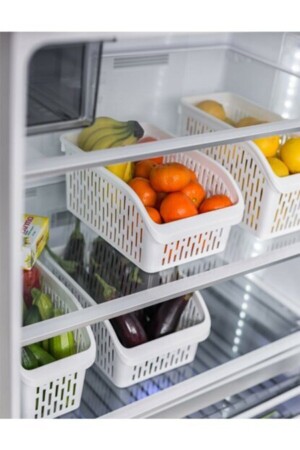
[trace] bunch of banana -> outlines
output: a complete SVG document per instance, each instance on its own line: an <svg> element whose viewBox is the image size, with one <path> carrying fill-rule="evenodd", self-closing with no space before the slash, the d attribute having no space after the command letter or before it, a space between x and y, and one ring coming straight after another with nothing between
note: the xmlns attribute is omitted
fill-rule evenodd
<svg viewBox="0 0 300 450"><path fill-rule="evenodd" d="M98 117L95 121L93 125L86 128L81 132L78 138L78 146L83 150L87 152L104 149L135 144L139 139L143 137L144 131L138 122L132 120L124 122L108 117ZM106 168L125 181L129 181L133 175L133 169L134 167L132 161L108 166Z"/></svg>

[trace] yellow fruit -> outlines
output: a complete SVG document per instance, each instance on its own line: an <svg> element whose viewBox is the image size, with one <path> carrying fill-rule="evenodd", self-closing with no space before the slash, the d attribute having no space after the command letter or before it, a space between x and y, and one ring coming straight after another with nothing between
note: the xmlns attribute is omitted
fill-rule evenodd
<svg viewBox="0 0 300 450"><path fill-rule="evenodd" d="M300 138L294 138L288 139L285 143L281 148L280 151L280 156L282 160L287 166L288 167L290 172L293 173L300 173Z"/></svg>
<svg viewBox="0 0 300 450"><path fill-rule="evenodd" d="M225 120L226 116L225 110L221 104L213 100L205 100L200 102L195 105L196 107L217 118L221 120Z"/></svg>
<svg viewBox="0 0 300 450"><path fill-rule="evenodd" d="M224 120L224 122L225 122L234 127L236 126L236 124L233 120L228 117L227 116Z"/></svg>
<svg viewBox="0 0 300 450"><path fill-rule="evenodd" d="M131 180L133 176L134 168L134 163L132 162L127 162L123 163L115 164L107 166L106 167L106 168L124 181L127 182Z"/></svg>
<svg viewBox="0 0 300 450"><path fill-rule="evenodd" d="M277 136L272 136L260 138L253 140L254 143L259 147L263 154L267 157L273 157L275 156L280 145L280 136L275 135Z"/></svg>
<svg viewBox="0 0 300 450"><path fill-rule="evenodd" d="M273 171L277 176L282 177L289 175L289 170L285 163L278 158L274 157L267 158L267 159Z"/></svg>
<svg viewBox="0 0 300 450"><path fill-rule="evenodd" d="M236 123L236 127L244 127L249 126L256 125L264 123L264 122L257 119L249 116L250 117L245 117L241 119Z"/></svg>

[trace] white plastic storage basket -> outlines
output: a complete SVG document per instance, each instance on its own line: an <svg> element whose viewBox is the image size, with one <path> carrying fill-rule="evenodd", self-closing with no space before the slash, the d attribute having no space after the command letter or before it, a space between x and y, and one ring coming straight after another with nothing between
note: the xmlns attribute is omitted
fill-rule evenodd
<svg viewBox="0 0 300 450"><path fill-rule="evenodd" d="M224 194L229 196L234 205L230 207L185 219L160 225L153 222L139 198L129 185L103 167L89 170L81 170L73 172L67 174L67 207L71 212L135 264L146 272L151 273L223 251L226 245L231 226L240 222L242 218L244 205L240 191L232 177L222 166L198 151L193 151L165 156L164 162L174 161L182 163L196 172L198 180L205 188L208 194ZM83 152L76 145L80 131L61 136L62 150L69 154ZM170 138L170 135L165 133L151 125L142 124L146 135L150 135L159 139ZM140 145L136 144L138 156Z"/></svg>
<svg viewBox="0 0 300 450"><path fill-rule="evenodd" d="M245 203L245 207L243 219L243 224L255 234L259 239L267 239L295 231L300 230L300 174L293 175L281 178L275 175L265 157L257 146L252 141L233 144L229 144L203 149L205 153L220 163L231 173L241 189ZM232 126L195 107L198 102L208 99L217 101L223 105L227 116L235 121L248 116L254 117L262 121L272 122L282 120L280 116L264 109L236 94L226 93L215 93L183 98L180 102L179 109L179 135L191 135L232 128Z"/></svg>
<svg viewBox="0 0 300 450"><path fill-rule="evenodd" d="M203 341L209 336L211 324L209 312L203 299L199 292L195 292L185 309L182 315L176 332L133 348L125 348L120 342L109 320L97 323L91 326L95 337L97 349L95 363L104 374L118 387L126 387L189 363L195 358L198 344ZM49 255L46 255L46 263L55 276L61 280L80 302L83 307L88 307L97 304Z"/></svg>
<svg viewBox="0 0 300 450"><path fill-rule="evenodd" d="M73 331L76 344L76 354L37 368L32 370L27 370L21 367L21 414L23 418L54 418L78 408L80 404L86 369L94 363L96 354L96 347L94 337L90 327L87 327ZM41 275L41 281L42 291L48 294L56 307L61 309L66 313L81 309L81 305L71 293L39 260L36 265Z"/></svg>

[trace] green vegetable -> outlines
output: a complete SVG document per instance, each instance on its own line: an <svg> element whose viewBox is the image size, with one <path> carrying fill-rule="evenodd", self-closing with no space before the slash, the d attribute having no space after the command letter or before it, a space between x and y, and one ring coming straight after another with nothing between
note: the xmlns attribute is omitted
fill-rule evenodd
<svg viewBox="0 0 300 450"><path fill-rule="evenodd" d="M40 315L42 320L46 320L52 318L54 309L52 301L50 297L49 296L38 289L34 287L31 291L33 300L33 305L35 305L38 307Z"/></svg>
<svg viewBox="0 0 300 450"><path fill-rule="evenodd" d="M111 300L115 298L117 298L118 294L117 293L117 289L114 287L105 282L103 279L99 274L95 273L94 275L95 279L99 282L103 289L103 294L104 300Z"/></svg>
<svg viewBox="0 0 300 450"><path fill-rule="evenodd" d="M27 348L31 351L38 362L39 366L42 366L51 363L55 361L55 359L51 354L46 351L38 344L30 344Z"/></svg>
<svg viewBox="0 0 300 450"><path fill-rule="evenodd" d="M60 359L76 354L76 348L74 336L73 332L69 331L58 336L53 337L49 339L49 351L56 359ZM63 314L63 311L58 309L54 309L54 317L57 317Z"/></svg>
<svg viewBox="0 0 300 450"><path fill-rule="evenodd" d="M41 316L39 310L39 309L36 305L32 305L28 310L25 316L24 325L25 326L33 324L41 321Z"/></svg>
<svg viewBox="0 0 300 450"><path fill-rule="evenodd" d="M71 276L76 276L77 271L79 266L79 263L75 261L70 260L66 260L63 258L57 255L46 245L45 248L53 259Z"/></svg>
<svg viewBox="0 0 300 450"><path fill-rule="evenodd" d="M39 309L36 305L32 305L27 312L24 321L24 326L30 325L41 321L42 319L40 314ZM49 351L49 346L48 339L45 340L39 343L41 345L44 350Z"/></svg>
<svg viewBox="0 0 300 450"><path fill-rule="evenodd" d="M45 339L47 340L43 340L41 343L42 348L46 351L49 352L49 339Z"/></svg>
<svg viewBox="0 0 300 450"><path fill-rule="evenodd" d="M32 352L28 347L24 347L21 351L22 365L26 370L31 370L37 368L39 364L38 365L38 361Z"/></svg>

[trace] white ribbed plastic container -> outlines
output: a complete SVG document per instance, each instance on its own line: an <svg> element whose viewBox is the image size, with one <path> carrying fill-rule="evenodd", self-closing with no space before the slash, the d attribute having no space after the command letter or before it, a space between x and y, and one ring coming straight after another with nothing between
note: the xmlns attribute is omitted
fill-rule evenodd
<svg viewBox="0 0 300 450"><path fill-rule="evenodd" d="M174 161L182 163L196 172L198 180L205 188L208 195L217 194L224 194L229 196L234 205L230 207L178 221L159 225L152 221L140 199L128 185L103 167L89 170L81 170L67 174L67 208L83 222L145 272L151 273L175 266L179 264L215 254L223 251L226 245L231 226L241 222L244 206L242 196L233 178L222 166L205 155L197 151L192 151L165 156L164 162ZM63 135L61 139L63 151L68 154L83 152L76 145L80 131ZM169 134L163 132L152 125L142 124L146 135L150 135L159 139L170 138ZM140 146L136 144L138 155Z"/></svg>
<svg viewBox="0 0 300 450"><path fill-rule="evenodd" d="M104 374L118 387L127 387L144 380L191 362L195 357L198 344L203 341L209 336L211 324L209 312L203 299L199 292L195 292L182 314L177 331L171 334L132 348L125 348L120 342L109 320L97 323L91 326L95 337L97 350L95 363ZM61 280L73 294L84 308L97 304L48 254L45 255L47 265L57 278ZM60 252L55 248L56 253Z"/></svg>
<svg viewBox="0 0 300 450"><path fill-rule="evenodd" d="M203 149L205 153L220 163L230 172L241 189L245 203L245 207L243 219L243 224L260 239L267 239L289 233L300 229L300 174L293 175L281 178L275 175L266 159L260 150L252 141L233 144L229 144ZM226 93L215 93L182 98L179 107L179 134L184 136L215 131L232 127L232 126L208 114L193 105L199 102L208 99L217 101L223 105L227 116L232 120L237 121L244 117L251 116L263 121L272 122L282 120L280 116L264 109L236 94Z"/></svg>
<svg viewBox="0 0 300 450"><path fill-rule="evenodd" d="M96 347L94 337L90 327L87 327L73 331L76 344L76 354L37 368L32 370L26 370L21 365L21 416L24 418L54 418L78 408L80 404L86 369L94 363L96 352ZM42 291L48 294L51 298L56 308L60 308L66 313L81 309L81 305L71 293L39 260L36 265L41 275L41 281Z"/></svg>

